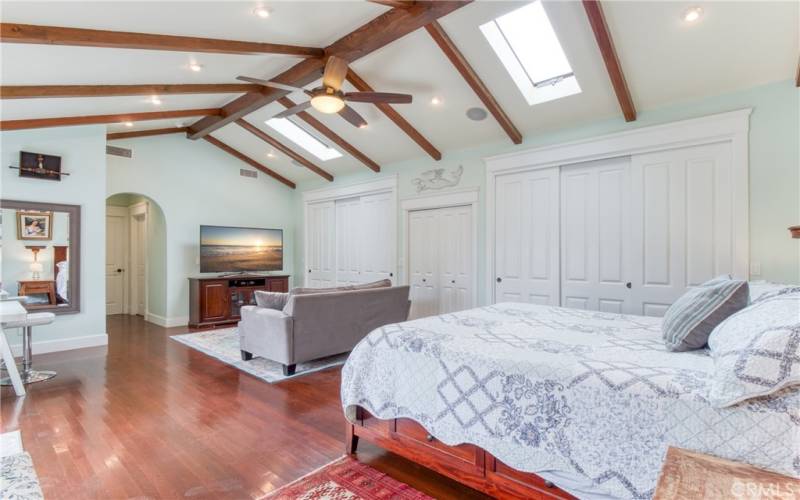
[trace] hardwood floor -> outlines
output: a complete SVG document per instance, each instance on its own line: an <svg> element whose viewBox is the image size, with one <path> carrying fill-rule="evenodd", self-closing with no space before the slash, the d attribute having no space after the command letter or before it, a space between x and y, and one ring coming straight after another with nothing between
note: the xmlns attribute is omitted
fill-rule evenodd
<svg viewBox="0 0 800 500"><path fill-rule="evenodd" d="M1 432L20 429L25 449L31 454L46 499L55 499L188 498L197 499L243 499L259 497L326 464L344 453L344 420L339 398L340 368L334 368L276 384L268 384L168 338L187 328L165 329L143 321L141 317L119 316L108 317L109 346L34 356L34 367L59 371L57 378L28 386L28 396L16 399L10 387L2 387ZM358 459L436 498L487 498L410 462L364 443L359 450Z"/></svg>

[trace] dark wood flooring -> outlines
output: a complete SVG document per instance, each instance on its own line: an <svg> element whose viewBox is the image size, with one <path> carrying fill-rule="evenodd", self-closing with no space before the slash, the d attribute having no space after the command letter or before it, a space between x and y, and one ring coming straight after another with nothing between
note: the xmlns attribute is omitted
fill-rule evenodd
<svg viewBox="0 0 800 500"><path fill-rule="evenodd" d="M344 455L344 420L339 398L340 368L335 368L271 385L172 340L168 336L185 332L186 328L164 329L134 316L110 316L108 320L109 346L34 356L34 367L59 371L57 378L28 386L28 396L16 399L10 387L2 387L1 432L21 429L24 447L32 456L46 499L240 499L257 498ZM408 461L364 443L360 446L358 459L434 497L466 499L486 497Z"/></svg>

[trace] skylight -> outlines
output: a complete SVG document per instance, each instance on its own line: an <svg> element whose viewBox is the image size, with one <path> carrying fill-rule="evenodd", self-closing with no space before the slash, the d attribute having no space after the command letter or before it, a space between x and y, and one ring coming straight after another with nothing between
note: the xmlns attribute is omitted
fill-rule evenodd
<svg viewBox="0 0 800 500"><path fill-rule="evenodd" d="M530 105L544 102L579 93L581 89L540 0L535 1L480 26L482 32Z"/></svg>
<svg viewBox="0 0 800 500"><path fill-rule="evenodd" d="M321 160L326 161L343 156L339 151L326 145L287 118L273 118L265 121L266 124L280 133Z"/></svg>

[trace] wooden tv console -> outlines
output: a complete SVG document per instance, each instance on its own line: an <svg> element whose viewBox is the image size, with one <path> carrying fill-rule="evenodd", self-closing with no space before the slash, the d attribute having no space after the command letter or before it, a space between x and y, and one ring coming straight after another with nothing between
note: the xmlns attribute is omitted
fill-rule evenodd
<svg viewBox="0 0 800 500"><path fill-rule="evenodd" d="M240 321L240 307L255 304L254 291L289 292L289 275L236 275L227 277L190 277L190 314L189 327L194 328L214 327L234 323Z"/></svg>
<svg viewBox="0 0 800 500"><path fill-rule="evenodd" d="M347 421L346 450L347 454L355 454L360 438L493 497L505 499L559 499L563 500L576 498L535 474L522 472L506 465L481 448L470 444L450 446L439 441L422 426L413 420L402 418L387 420L377 419L364 409L358 406L355 425Z"/></svg>

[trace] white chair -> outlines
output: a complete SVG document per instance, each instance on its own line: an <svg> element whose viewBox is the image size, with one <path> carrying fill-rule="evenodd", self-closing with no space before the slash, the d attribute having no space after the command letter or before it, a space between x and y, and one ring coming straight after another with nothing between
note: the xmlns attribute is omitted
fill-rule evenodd
<svg viewBox="0 0 800 500"><path fill-rule="evenodd" d="M2 385L8 385L9 382L13 386L17 396L24 396L26 393L22 380L18 371L14 357L7 340L4 330L0 332L0 353L9 376L1 381Z"/></svg>
<svg viewBox="0 0 800 500"><path fill-rule="evenodd" d="M49 324L53 322L55 318L55 314L48 312L43 312L39 313L29 313L24 321L8 322L2 324L3 330L14 328L23 328L23 371L20 375L23 383L28 384L37 382L47 380L56 376L56 371L39 371L31 369L32 363L32 328L35 326L41 326ZM5 385L10 385L12 381L3 379L0 384Z"/></svg>

